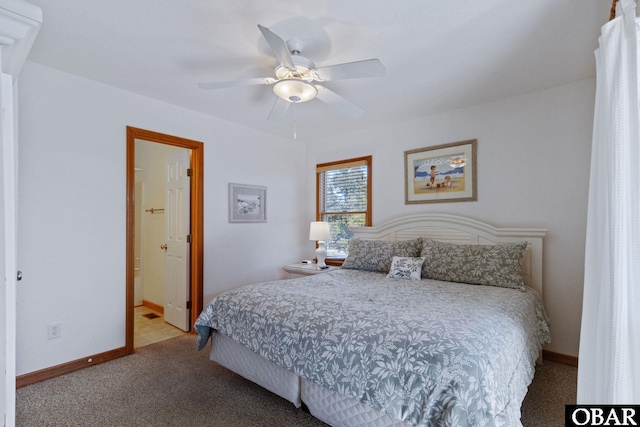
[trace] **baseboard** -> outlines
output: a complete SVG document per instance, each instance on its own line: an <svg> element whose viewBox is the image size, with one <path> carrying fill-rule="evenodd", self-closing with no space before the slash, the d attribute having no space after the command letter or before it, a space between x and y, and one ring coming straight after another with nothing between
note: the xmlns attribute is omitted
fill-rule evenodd
<svg viewBox="0 0 640 427"><path fill-rule="evenodd" d="M164 314L164 307L160 305L156 304L146 300L143 300L143 304L142 305L150 309L160 313L163 314Z"/></svg>
<svg viewBox="0 0 640 427"><path fill-rule="evenodd" d="M126 347L119 348L55 366L19 376L16 379L16 388L20 388L32 384L86 368L87 367L113 360L127 355ZM543 359L554 362L576 367L578 366L578 358L574 356L543 350Z"/></svg>
<svg viewBox="0 0 640 427"><path fill-rule="evenodd" d="M19 376L16 379L16 388L22 387L76 371L98 364L106 362L127 355L126 348L122 347L116 349L66 363Z"/></svg>
<svg viewBox="0 0 640 427"><path fill-rule="evenodd" d="M578 366L578 357L550 351L546 350L543 350L543 359L554 362L576 367Z"/></svg>

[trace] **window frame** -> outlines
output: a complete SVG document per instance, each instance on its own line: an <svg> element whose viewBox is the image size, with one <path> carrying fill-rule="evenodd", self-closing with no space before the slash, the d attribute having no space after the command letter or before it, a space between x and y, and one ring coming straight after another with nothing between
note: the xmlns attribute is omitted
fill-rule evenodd
<svg viewBox="0 0 640 427"><path fill-rule="evenodd" d="M323 214L335 214L335 212L327 212L321 211L320 179L321 173L331 170L343 169L349 167L365 165L367 169L367 180L366 211L355 212L351 212L345 215L360 214L364 213L365 217L365 226L372 226L372 220L372 155L347 159L317 164L316 167L316 221L322 221ZM341 266L345 259L342 257L327 257L324 262L328 265Z"/></svg>

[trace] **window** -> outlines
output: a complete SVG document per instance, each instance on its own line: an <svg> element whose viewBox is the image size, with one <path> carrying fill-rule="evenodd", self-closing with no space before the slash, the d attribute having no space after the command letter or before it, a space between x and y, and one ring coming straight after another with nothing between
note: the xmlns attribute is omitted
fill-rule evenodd
<svg viewBox="0 0 640 427"><path fill-rule="evenodd" d="M348 252L348 244L353 234L349 227L371 226L371 156L363 157L328 163L318 164L316 168L317 198L317 220L330 222L331 238L326 244L327 257L341 259L345 258Z"/></svg>

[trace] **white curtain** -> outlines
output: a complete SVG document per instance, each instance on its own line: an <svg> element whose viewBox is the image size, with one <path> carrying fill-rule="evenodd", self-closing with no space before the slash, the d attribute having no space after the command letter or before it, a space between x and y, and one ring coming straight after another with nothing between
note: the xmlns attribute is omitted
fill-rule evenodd
<svg viewBox="0 0 640 427"><path fill-rule="evenodd" d="M598 48L595 53L597 70L595 107L586 242L584 290L578 376L578 404L640 404L640 132L638 24L635 0L620 0L617 5L616 18L603 26Z"/></svg>

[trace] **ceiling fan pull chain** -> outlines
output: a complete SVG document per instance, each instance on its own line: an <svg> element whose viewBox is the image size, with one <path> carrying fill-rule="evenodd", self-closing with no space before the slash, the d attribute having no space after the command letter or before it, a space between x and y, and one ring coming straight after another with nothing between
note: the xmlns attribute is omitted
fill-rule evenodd
<svg viewBox="0 0 640 427"><path fill-rule="evenodd" d="M293 102L293 114L294 118L293 123L293 135L295 141L297 139L296 126L296 102Z"/></svg>

